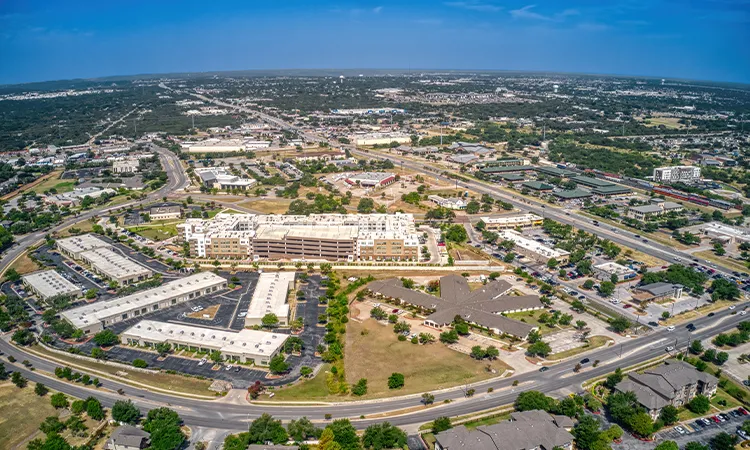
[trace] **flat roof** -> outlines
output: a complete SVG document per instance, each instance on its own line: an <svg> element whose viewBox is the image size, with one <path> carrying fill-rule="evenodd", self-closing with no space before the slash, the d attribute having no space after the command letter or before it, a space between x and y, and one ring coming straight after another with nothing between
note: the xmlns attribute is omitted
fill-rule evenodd
<svg viewBox="0 0 750 450"><path fill-rule="evenodd" d="M593 195L592 192L586 190L580 189L575 189L571 190L566 190L555 192L554 195L560 198L567 199L572 199L590 197Z"/></svg>
<svg viewBox="0 0 750 450"><path fill-rule="evenodd" d="M622 275L636 272L628 267L627 267L614 262L609 262L593 266L597 269L606 273L620 275Z"/></svg>
<svg viewBox="0 0 750 450"><path fill-rule="evenodd" d="M109 248L98 248L80 253L81 257L86 259L99 271L111 278L119 278L143 275L149 276L153 271L139 264L135 261L127 257L115 252Z"/></svg>
<svg viewBox="0 0 750 450"><path fill-rule="evenodd" d="M286 301L290 284L294 282L295 276L294 272L261 273L248 309L247 317L256 318L261 318L267 314L271 313L282 319L288 317L289 313L289 305Z"/></svg>
<svg viewBox="0 0 750 450"><path fill-rule="evenodd" d="M22 278L23 282L29 285L44 299L52 298L61 295L67 295L75 293L80 293L82 290L54 270L47 270L24 275Z"/></svg>
<svg viewBox="0 0 750 450"><path fill-rule="evenodd" d="M632 190L626 187L617 185L612 185L610 186L597 187L591 190L595 194L603 195L618 194L623 194L632 192Z"/></svg>
<svg viewBox="0 0 750 450"><path fill-rule="evenodd" d="M499 178L508 181L521 181L525 179L524 175L509 173L506 173L502 174L496 176Z"/></svg>
<svg viewBox="0 0 750 450"><path fill-rule="evenodd" d="M500 216L484 216L480 219L486 224L509 224L524 223L540 221L544 220L542 217L532 213L527 213L523 214L515 214Z"/></svg>
<svg viewBox="0 0 750 450"><path fill-rule="evenodd" d="M546 174L561 177L569 177L576 174L575 172L565 169L554 167L548 167L538 166L533 168L535 171Z"/></svg>
<svg viewBox="0 0 750 450"><path fill-rule="evenodd" d="M517 165L515 166L494 166L481 168L480 171L484 173L497 173L514 172L527 171L534 170L534 167L521 165Z"/></svg>
<svg viewBox="0 0 750 450"><path fill-rule="evenodd" d="M359 234L359 227L355 226L314 226L262 225L257 228L255 238L257 240L280 240L290 237L337 240L353 240L357 238Z"/></svg>
<svg viewBox="0 0 750 450"><path fill-rule="evenodd" d="M84 328L96 323L100 323L106 319L157 303L161 301L182 296L225 283L227 280L211 272L201 272L177 280L171 281L160 286L108 301L99 301L61 312L62 316L77 328Z"/></svg>
<svg viewBox="0 0 750 450"><path fill-rule="evenodd" d="M346 178L351 180L370 181L375 181L380 182L396 175L394 173L380 172L362 172L364 173L354 174Z"/></svg>
<svg viewBox="0 0 750 450"><path fill-rule="evenodd" d="M74 236L67 238L56 240L58 247L70 253L76 254L93 249L113 246L107 242L100 239L91 234L83 234L85 235Z"/></svg>
<svg viewBox="0 0 750 450"><path fill-rule="evenodd" d="M505 239L512 240L517 246L549 258L554 258L569 255L568 251L560 249L556 249L542 244L536 241L529 239L514 231L508 230L500 231L500 238Z"/></svg>
<svg viewBox="0 0 750 450"><path fill-rule="evenodd" d="M278 351L287 339L288 335L248 329L244 329L238 332L212 329L180 324L147 320L143 320L122 333L123 337L133 337L154 342L176 342L184 344L210 348L218 350L223 353L240 354L265 355L269 357Z"/></svg>

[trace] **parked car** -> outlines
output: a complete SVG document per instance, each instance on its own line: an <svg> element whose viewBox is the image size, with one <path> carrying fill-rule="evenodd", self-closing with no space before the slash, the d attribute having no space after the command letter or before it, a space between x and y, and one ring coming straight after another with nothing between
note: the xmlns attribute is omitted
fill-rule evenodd
<svg viewBox="0 0 750 450"><path fill-rule="evenodd" d="M549 371L549 367L544 366L539 369L539 372L546 372L548 369Z"/></svg>
<svg viewBox="0 0 750 450"><path fill-rule="evenodd" d="M677 426L674 428L679 434L684 435L686 431L685 430L685 429L680 426Z"/></svg>

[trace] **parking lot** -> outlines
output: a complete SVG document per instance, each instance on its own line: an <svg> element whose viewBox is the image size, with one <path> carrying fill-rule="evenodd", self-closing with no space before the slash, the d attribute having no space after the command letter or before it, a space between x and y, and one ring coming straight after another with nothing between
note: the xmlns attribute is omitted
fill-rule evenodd
<svg viewBox="0 0 750 450"><path fill-rule="evenodd" d="M682 447L689 442L698 442L704 445L708 445L712 437L719 433L724 432L731 434L737 434L737 427L743 424L744 420L749 420L750 416L744 416L740 414L733 415L726 413L724 414L726 421L716 423L709 418L709 425L699 425L694 421L678 427L682 430L682 434L676 427L660 432L656 435L658 440L671 440L677 442L680 447ZM738 440L743 440L740 436Z"/></svg>

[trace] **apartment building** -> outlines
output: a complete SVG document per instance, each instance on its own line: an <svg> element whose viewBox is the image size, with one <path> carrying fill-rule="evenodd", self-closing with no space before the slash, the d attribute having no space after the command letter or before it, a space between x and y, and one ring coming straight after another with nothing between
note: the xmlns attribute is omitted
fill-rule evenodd
<svg viewBox="0 0 750 450"><path fill-rule="evenodd" d="M715 393L718 385L718 379L710 374L698 371L695 367L685 362L676 360L668 360L662 365L646 370L642 373L632 372L628 374L628 378L615 385L615 390L622 392L634 392L639 403L646 409L653 419L657 418L662 408L668 405L679 407L688 403L698 394L710 397Z"/></svg>
<svg viewBox="0 0 750 450"><path fill-rule="evenodd" d="M360 215L324 214L305 216L279 215L219 214L212 219L187 219L182 228L185 241L189 243L192 255L206 258L259 259L277 259L347 261L364 260L418 260L420 253L419 240L415 230L414 219L411 214L382 214Z"/></svg>
<svg viewBox="0 0 750 450"><path fill-rule="evenodd" d="M671 166L667 167L655 168L653 174L653 178L655 182L662 183L685 182L689 182L699 180L701 176L701 171L700 167L692 166Z"/></svg>

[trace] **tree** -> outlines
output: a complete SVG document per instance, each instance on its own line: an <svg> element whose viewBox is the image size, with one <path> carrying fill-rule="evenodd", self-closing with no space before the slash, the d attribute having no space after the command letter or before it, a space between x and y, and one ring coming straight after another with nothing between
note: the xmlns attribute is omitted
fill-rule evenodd
<svg viewBox="0 0 750 450"><path fill-rule="evenodd" d="M49 390L44 384L36 382L35 387L35 393L39 396L45 396L49 391Z"/></svg>
<svg viewBox="0 0 750 450"><path fill-rule="evenodd" d="M172 347L170 343L166 342L162 342L155 345L155 347L156 351L162 356L166 355L171 351Z"/></svg>
<svg viewBox="0 0 750 450"><path fill-rule="evenodd" d="M399 389L403 387L405 383L404 375L400 373L393 373L389 376L387 384L389 389Z"/></svg>
<svg viewBox="0 0 750 450"><path fill-rule="evenodd" d="M11 376L11 380L13 384L17 386L19 388L24 388L27 384L27 379L22 376L20 372L13 372Z"/></svg>
<svg viewBox="0 0 750 450"><path fill-rule="evenodd" d="M55 434L59 433L65 429L65 425L59 420L57 416L48 416L39 426L39 430L46 434Z"/></svg>
<svg viewBox="0 0 750 450"><path fill-rule="evenodd" d="M690 352L694 354L701 354L704 350L704 348L700 340L693 340L690 346Z"/></svg>
<svg viewBox="0 0 750 450"><path fill-rule="evenodd" d="M668 405L661 409L660 413L659 418L665 425L671 425L679 421L678 414L678 409L672 405Z"/></svg>
<svg viewBox="0 0 750 450"><path fill-rule="evenodd" d="M559 261L558 260L554 258L550 258L547 262L547 267L550 269L554 269L559 265Z"/></svg>
<svg viewBox="0 0 750 450"><path fill-rule="evenodd" d="M453 328L458 334L462 336L466 336L470 333L469 329L469 325L466 322L462 321L460 322L454 322L453 327Z"/></svg>
<svg viewBox="0 0 750 450"><path fill-rule="evenodd" d="M722 365L726 362L728 361L729 357L728 353L721 351L723 352L718 352L715 359L715 363L718 365Z"/></svg>
<svg viewBox="0 0 750 450"><path fill-rule="evenodd" d="M592 289L594 285L595 284L593 280L589 279L587 279L583 284L583 288L586 289Z"/></svg>
<svg viewBox="0 0 750 450"><path fill-rule="evenodd" d="M120 341L118 337L115 333L110 330L104 330L94 335L93 341L98 345L102 347L109 347L118 344Z"/></svg>
<svg viewBox="0 0 750 450"><path fill-rule="evenodd" d="M468 235L463 225L457 224L450 226L444 234L445 240L452 242L460 243L464 242L468 240Z"/></svg>
<svg viewBox="0 0 750 450"><path fill-rule="evenodd" d="M423 393L422 396L422 402L426 405L428 405L434 403L435 397L433 394L429 393Z"/></svg>
<svg viewBox="0 0 750 450"><path fill-rule="evenodd" d="M710 407L710 400L706 396L698 394L687 404L687 408L692 412L698 414L704 414L709 411Z"/></svg>
<svg viewBox="0 0 750 450"><path fill-rule="evenodd" d="M545 395L540 391L529 391L521 392L516 399L514 406L519 411L542 410L549 412L557 405L554 399Z"/></svg>
<svg viewBox="0 0 750 450"><path fill-rule="evenodd" d="M542 335L541 334L538 330L534 329L532 330L531 330L527 336L527 341L532 344L537 342L541 340L542 339Z"/></svg>
<svg viewBox="0 0 750 450"><path fill-rule="evenodd" d="M641 410L637 412L629 419L628 423L628 427L635 433L640 436L645 437L651 435L654 429L653 422L650 415L646 412Z"/></svg>
<svg viewBox="0 0 750 450"><path fill-rule="evenodd" d="M91 351L91 356L96 359L105 359L106 357L106 353L102 348L98 347L93 347Z"/></svg>
<svg viewBox="0 0 750 450"><path fill-rule="evenodd" d="M599 287L599 291L602 296L607 297L611 296L614 293L615 289L615 284L610 281L604 281L600 283Z"/></svg>
<svg viewBox="0 0 750 450"><path fill-rule="evenodd" d="M318 428L306 417L295 420L291 420L287 428L289 436L297 442L301 442L310 439L316 439L321 435L322 430Z"/></svg>
<svg viewBox="0 0 750 450"><path fill-rule="evenodd" d="M361 448L360 440L356 430L348 419L340 419L332 422L326 429L330 429L333 433L333 441L339 444L342 450L360 450Z"/></svg>
<svg viewBox="0 0 750 450"><path fill-rule="evenodd" d="M543 341L538 341L530 345L527 349L527 353L532 356L537 356L546 357L551 351L550 345Z"/></svg>
<svg viewBox="0 0 750 450"><path fill-rule="evenodd" d="M402 320L395 324L393 330L394 332L399 334L403 333L407 333L411 330L411 325L406 322Z"/></svg>
<svg viewBox="0 0 750 450"><path fill-rule="evenodd" d="M97 420L103 420L105 416L104 410L99 400L93 397L88 397L85 401L86 411L87 415L92 419Z"/></svg>
<svg viewBox="0 0 750 450"><path fill-rule="evenodd" d="M440 341L446 344L454 344L454 343L458 342L459 338L458 334L455 330L451 330L449 331L440 333L439 338Z"/></svg>
<svg viewBox="0 0 750 450"><path fill-rule="evenodd" d="M710 445L712 450L733 450L735 446L736 442L736 436L729 434L725 432L721 432L713 437L710 441Z"/></svg>
<svg viewBox="0 0 750 450"><path fill-rule="evenodd" d="M113 404L111 411L112 419L124 423L135 425L139 421L141 414L139 409L130 401L118 400Z"/></svg>
<svg viewBox="0 0 750 450"><path fill-rule="evenodd" d="M485 351L486 357L490 359L491 360L497 359L499 357L500 353L498 349L496 347L492 346L488 346L486 350Z"/></svg>
<svg viewBox="0 0 750 450"><path fill-rule="evenodd" d="M407 437L405 432L387 422L371 425L366 428L362 437L362 442L365 448L370 449L379 450L386 449L403 448L406 444Z"/></svg>
<svg viewBox="0 0 750 450"><path fill-rule="evenodd" d="M287 442L289 437L287 431L282 424L280 420L276 420L270 415L264 412L261 416L251 422L248 433L249 435L249 444L264 444L267 442L271 442L278 445Z"/></svg>
<svg viewBox="0 0 750 450"><path fill-rule="evenodd" d="M477 345L472 347L471 350L470 356L475 359L479 360L483 359L486 355L485 351L482 347Z"/></svg>
<svg viewBox="0 0 750 450"><path fill-rule="evenodd" d="M598 443L600 439L600 424L597 419L590 415L583 415L574 428L572 433L575 438L576 448L583 450L595 450L599 449Z"/></svg>
<svg viewBox="0 0 750 450"><path fill-rule="evenodd" d="M367 380L368 379L362 378L358 380L356 384L352 385L351 391L353 395L358 396L362 396L366 394L368 389Z"/></svg>
<svg viewBox="0 0 750 450"><path fill-rule="evenodd" d="M684 450L709 450L709 446L708 445L704 445L698 442L693 441L686 444Z"/></svg>
<svg viewBox="0 0 750 450"><path fill-rule="evenodd" d="M16 282L20 280L21 279L21 275L19 274L15 268L9 268L9 269L5 271L5 279L12 282Z"/></svg>
<svg viewBox="0 0 750 450"><path fill-rule="evenodd" d="M148 364L145 360L138 358L137 358L132 361L132 365L135 367L140 368L145 368L149 365Z"/></svg>
<svg viewBox="0 0 750 450"><path fill-rule="evenodd" d="M267 313L269 314L264 315L261 320L262 326L266 328L273 328L279 325L279 320L276 315L272 313Z"/></svg>
<svg viewBox="0 0 750 450"><path fill-rule="evenodd" d="M86 291L85 298L88 299L95 299L97 295L97 291L94 289L90 289Z"/></svg>
<svg viewBox="0 0 750 450"><path fill-rule="evenodd" d="M180 429L182 421L176 412L166 407L161 407L149 411L143 425L143 429L151 434L150 438L151 442L151 449L158 450L175 450L181 447L185 439Z"/></svg>
<svg viewBox="0 0 750 450"><path fill-rule="evenodd" d="M679 450L679 448L676 442L672 441L664 441L657 445L654 449L655 450Z"/></svg>
<svg viewBox="0 0 750 450"><path fill-rule="evenodd" d="M19 345L23 346L27 346L33 344L35 340L33 333L27 329L17 329L12 336L12 340Z"/></svg>
<svg viewBox="0 0 750 450"><path fill-rule="evenodd" d="M712 292L711 297L712 301L723 300L727 300L734 301L740 297L740 291L736 283L730 281L722 278L720 278L713 281L711 285Z"/></svg>
<svg viewBox="0 0 750 450"><path fill-rule="evenodd" d="M274 374L281 374L286 372L289 367L282 355L275 355L271 360L269 366L270 371Z"/></svg>
<svg viewBox="0 0 750 450"><path fill-rule="evenodd" d="M453 427L450 418L445 416L440 416L433 420L431 430L435 434L447 430Z"/></svg>
<svg viewBox="0 0 750 450"><path fill-rule="evenodd" d="M555 412L573 418L579 416L583 414L583 403L577 398L567 397L562 398L555 407Z"/></svg>
<svg viewBox="0 0 750 450"><path fill-rule="evenodd" d="M50 398L51 404L54 408L58 409L63 408L68 408L69 404L67 397L62 393L54 393Z"/></svg>
<svg viewBox="0 0 750 450"><path fill-rule="evenodd" d="M584 329L587 325L587 323L585 321L581 320L577 320L575 324L575 328L579 330L580 330Z"/></svg>
<svg viewBox="0 0 750 450"><path fill-rule="evenodd" d="M629 321L625 317L619 316L610 321L610 325L612 329L616 332L621 333L628 329L631 325Z"/></svg>
<svg viewBox="0 0 750 450"><path fill-rule="evenodd" d="M319 450L341 450L341 445L334 441L334 436L333 431L329 428L323 429L323 431L319 440L318 447ZM238 450L244 450L247 448L247 444L245 446Z"/></svg>

